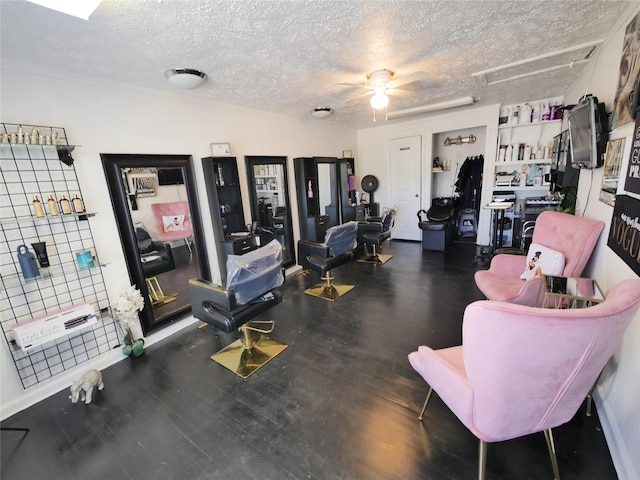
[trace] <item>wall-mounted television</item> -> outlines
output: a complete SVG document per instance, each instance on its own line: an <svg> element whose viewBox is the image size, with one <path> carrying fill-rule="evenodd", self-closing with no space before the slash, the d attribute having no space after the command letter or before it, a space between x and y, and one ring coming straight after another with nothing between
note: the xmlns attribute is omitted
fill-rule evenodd
<svg viewBox="0 0 640 480"><path fill-rule="evenodd" d="M571 109L568 114L571 155L571 165L575 168L592 169L602 167L608 139L608 119L604 104L598 102L597 97L587 95L581 99L580 103Z"/></svg>
<svg viewBox="0 0 640 480"><path fill-rule="evenodd" d="M182 168L157 168L158 185L162 186L169 185L180 185L184 184L184 180L183 175Z"/></svg>

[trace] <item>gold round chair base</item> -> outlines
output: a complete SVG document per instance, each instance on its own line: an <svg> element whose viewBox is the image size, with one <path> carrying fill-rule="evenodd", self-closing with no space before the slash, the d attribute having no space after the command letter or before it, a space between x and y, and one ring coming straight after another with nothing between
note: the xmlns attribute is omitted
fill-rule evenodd
<svg viewBox="0 0 640 480"><path fill-rule="evenodd" d="M383 254L376 254L374 255L366 255L358 259L357 258L357 262L366 263L381 264L385 263L393 257L393 255Z"/></svg>
<svg viewBox="0 0 640 480"><path fill-rule="evenodd" d="M255 341L250 347L245 347L241 338L228 346L211 356L211 359L243 378L247 378L287 348L287 345L262 335L259 340Z"/></svg>
<svg viewBox="0 0 640 480"><path fill-rule="evenodd" d="M353 289L355 285L347 285L335 284L327 285L326 282L315 287L310 288L305 290L304 293L310 295L318 297L330 301L334 301L342 296L352 289Z"/></svg>

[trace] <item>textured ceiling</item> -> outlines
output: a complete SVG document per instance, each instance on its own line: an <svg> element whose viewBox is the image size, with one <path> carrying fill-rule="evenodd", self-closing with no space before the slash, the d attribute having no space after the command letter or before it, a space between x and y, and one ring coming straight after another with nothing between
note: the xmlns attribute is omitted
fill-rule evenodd
<svg viewBox="0 0 640 480"><path fill-rule="evenodd" d="M477 97L479 104L508 103L563 95L585 67L584 63L538 75L481 86L471 74L606 38L612 27L631 2L607 1L419 1L337 0L288 1L266 0L104 0L87 22L20 0L0 0L1 59L10 59L80 75L105 79L148 88L174 91L162 73L170 67L198 68L209 75L204 85L185 94L294 116L300 119L363 126L372 125L372 111L363 88L338 84L351 83L364 85L366 74L383 67L394 71L398 79L417 71L428 72L424 79L405 86L412 94L390 99L389 112L469 96ZM309 112L317 106L332 106L335 114L324 120L311 119Z"/></svg>

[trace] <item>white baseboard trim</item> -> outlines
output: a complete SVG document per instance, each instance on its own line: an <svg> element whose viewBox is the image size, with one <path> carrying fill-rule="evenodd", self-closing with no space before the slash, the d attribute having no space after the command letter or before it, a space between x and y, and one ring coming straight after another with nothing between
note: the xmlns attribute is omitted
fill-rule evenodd
<svg viewBox="0 0 640 480"><path fill-rule="evenodd" d="M610 409L608 404L602 401L602 395L601 388L599 385L595 391L593 397L598 413L599 417L612 459L615 468L619 479L623 480L640 479L640 463L636 457L632 456L625 444L619 441L623 436L619 426L615 420L614 412ZM636 458L635 464L633 458Z"/></svg>
<svg viewBox="0 0 640 480"><path fill-rule="evenodd" d="M126 358L119 347L109 351L84 363L55 376L48 380L25 390L23 395L2 406L0 417L2 421L31 406L61 391L69 388L72 382L78 378L86 371L90 369L102 370ZM193 316L189 316L145 337L145 348L150 346L197 322ZM108 382L105 382L105 388L109 387Z"/></svg>

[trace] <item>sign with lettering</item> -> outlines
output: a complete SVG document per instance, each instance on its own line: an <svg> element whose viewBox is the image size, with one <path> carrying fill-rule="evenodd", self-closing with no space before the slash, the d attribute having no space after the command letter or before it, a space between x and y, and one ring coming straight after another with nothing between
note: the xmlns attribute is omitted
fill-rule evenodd
<svg viewBox="0 0 640 480"><path fill-rule="evenodd" d="M607 245L640 277L640 200L624 195L618 195L616 198Z"/></svg>
<svg viewBox="0 0 640 480"><path fill-rule="evenodd" d="M624 188L625 191L633 193L640 194L640 115L637 115L632 142L632 146L629 159L628 166Z"/></svg>

